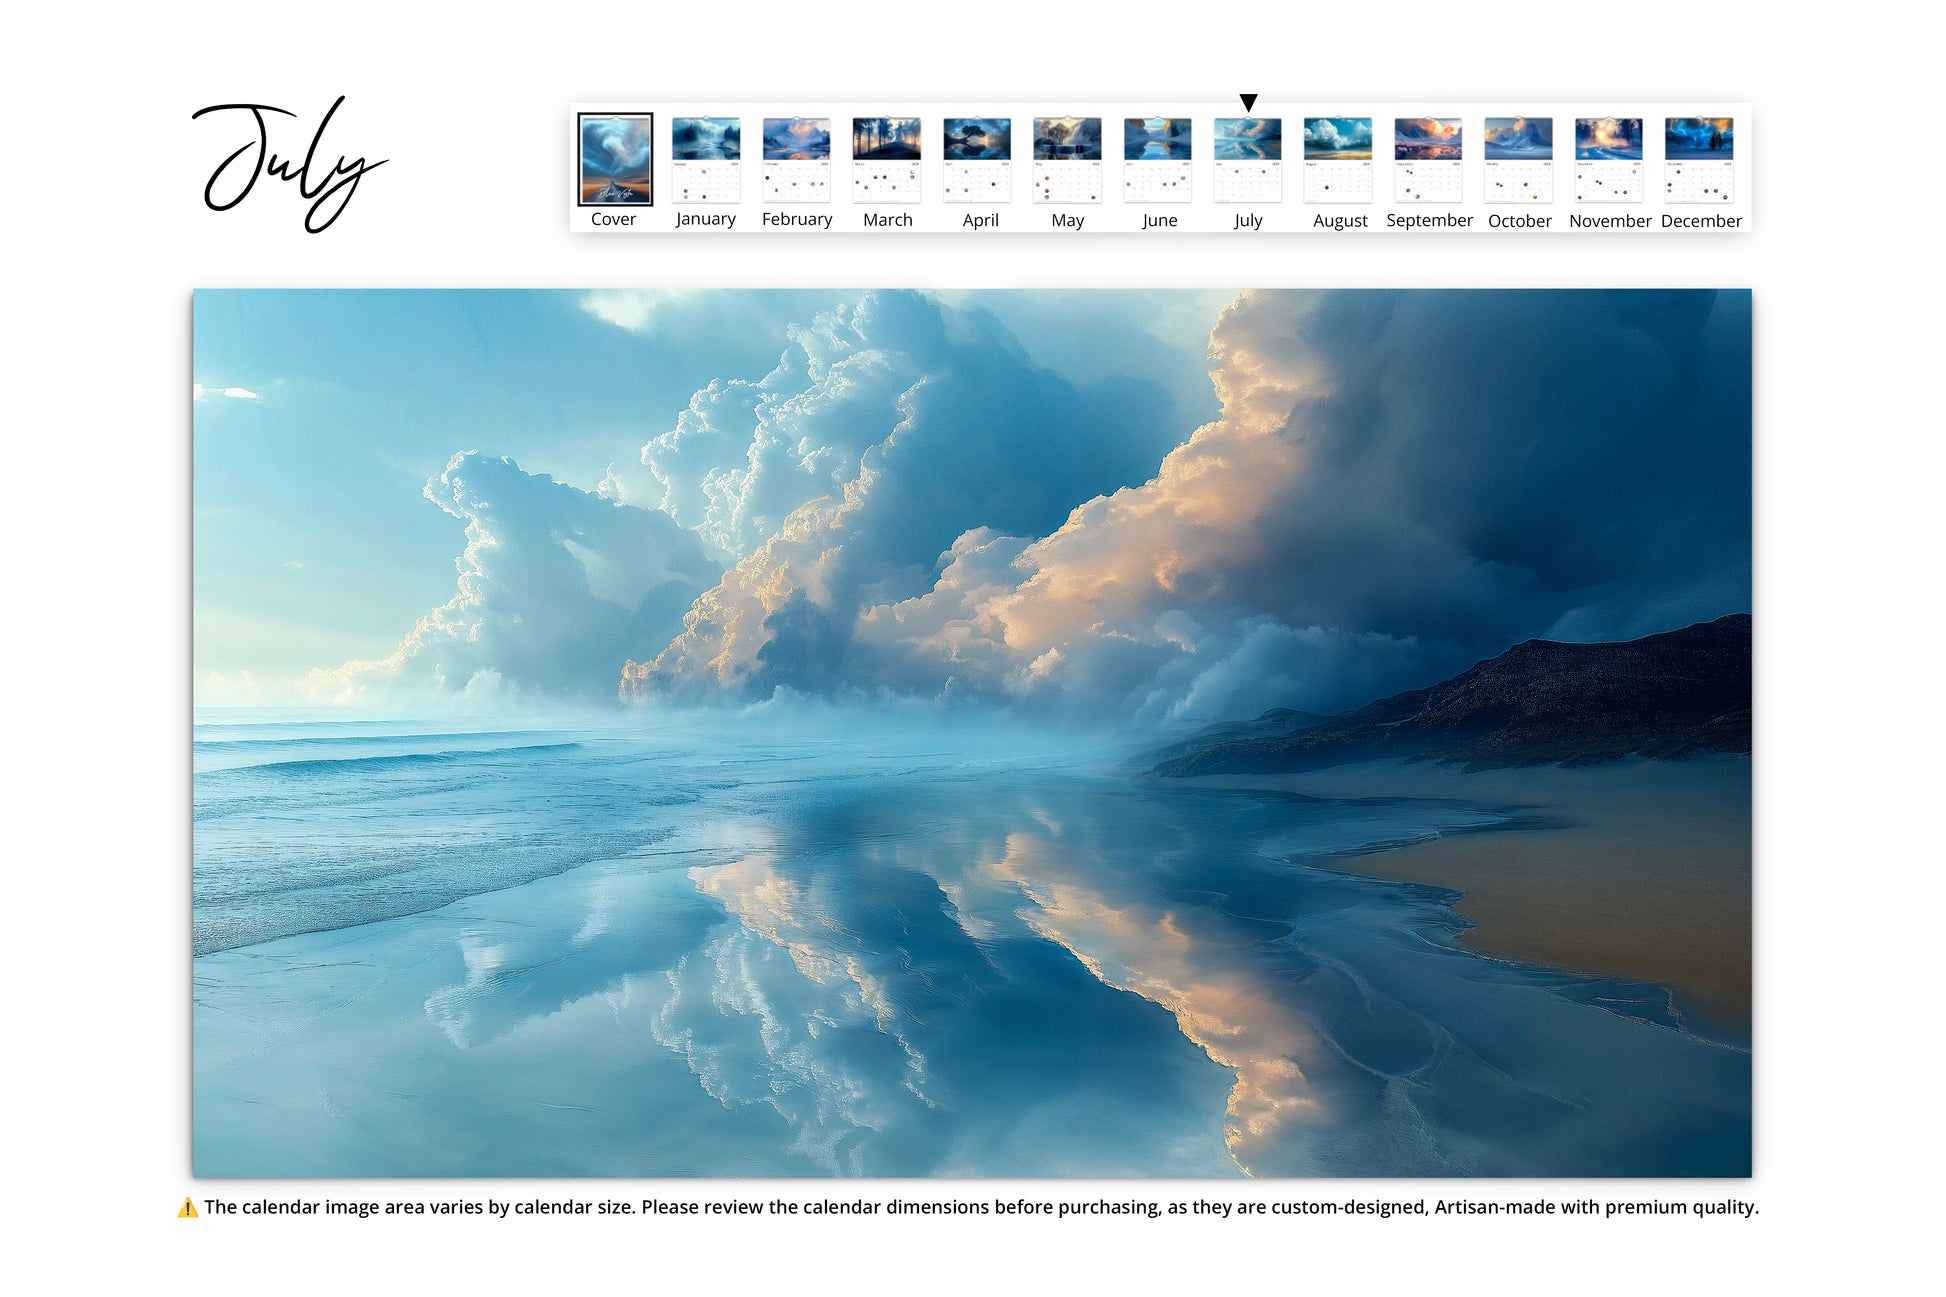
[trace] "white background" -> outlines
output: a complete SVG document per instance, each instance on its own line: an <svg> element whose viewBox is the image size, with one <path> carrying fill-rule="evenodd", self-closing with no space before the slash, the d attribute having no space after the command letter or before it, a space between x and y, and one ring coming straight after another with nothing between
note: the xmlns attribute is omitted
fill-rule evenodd
<svg viewBox="0 0 1946 1297"><path fill-rule="evenodd" d="M1876 1290L1917 1261L1940 1151L1932 1105L1939 1050L1928 986L1937 867L1938 486L1936 187L1914 188L1895 143L1926 131L1927 36L1865 4L1804 18L1780 6L1264 6L836 5L407 5L393 4L14 12L5 49L7 340L6 634L11 1007L5 1221L25 1286L384 1291L485 1278L496 1290L788 1286L978 1290L996 1285L1156 1291L1239 1287L1621 1292L1788 1280ZM183 1196L279 1196L280 1185L193 1182L188 1161L188 322L192 286L802 286L1751 286L1755 294L1758 525L1757 1176L1751 1183L1597 1185L1599 1196L1756 1199L1755 1221L1519 1222L811 1222L174 1220ZM1755 231L1744 235L1172 240L1165 254L1129 239L827 239L631 240L569 237L560 220L570 102L693 99L1219 99L1253 88L1263 112L1294 100L1744 100L1763 123ZM190 112L208 103L257 99L315 116L343 93L335 140L388 158L327 235L305 236L294 194L262 192L226 216L202 209L200 187L221 151ZM1569 1195L1575 1186L1541 1184L1149 1186L1157 1195ZM517 1185L288 1185L282 1195L516 1197ZM670 1185L541 1183L542 1194L670 1195Z"/></svg>

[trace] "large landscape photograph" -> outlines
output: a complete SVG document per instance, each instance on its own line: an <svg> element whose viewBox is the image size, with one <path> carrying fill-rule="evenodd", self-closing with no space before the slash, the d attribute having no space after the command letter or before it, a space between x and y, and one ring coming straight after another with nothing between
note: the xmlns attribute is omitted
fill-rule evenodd
<svg viewBox="0 0 1946 1297"><path fill-rule="evenodd" d="M1745 291L432 291L198 291L193 348L193 1157L198 1177L885 1177L1748 1176L1751 1170L1752 302Z"/></svg>

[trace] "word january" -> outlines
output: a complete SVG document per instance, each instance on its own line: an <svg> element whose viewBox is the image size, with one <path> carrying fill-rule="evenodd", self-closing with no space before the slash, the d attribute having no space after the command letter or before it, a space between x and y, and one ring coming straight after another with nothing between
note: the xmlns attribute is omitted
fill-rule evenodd
<svg viewBox="0 0 1946 1297"><path fill-rule="evenodd" d="M266 104L238 103L212 105L192 112L192 120L226 112L248 112L255 125L255 137L236 149L218 165L204 188L204 202L212 211L229 211L251 194L259 178L267 174L275 179L297 183L300 195L311 203L304 220L305 232L316 234L328 229L345 210L363 176L387 160L369 161L363 156L353 159L341 154L328 170L320 170L320 150L326 130L345 97L340 94L321 119L301 162L271 151L268 114L296 118L295 112ZM236 183L235 176L247 169L247 176L228 200L218 200L219 186Z"/></svg>

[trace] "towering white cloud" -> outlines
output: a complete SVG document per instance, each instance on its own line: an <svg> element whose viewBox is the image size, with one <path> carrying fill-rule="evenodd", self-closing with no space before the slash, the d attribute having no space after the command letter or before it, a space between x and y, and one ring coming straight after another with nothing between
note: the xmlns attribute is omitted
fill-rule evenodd
<svg viewBox="0 0 1946 1297"><path fill-rule="evenodd" d="M875 294L789 330L790 346L773 371L759 380L722 379L697 392L672 429L642 446L641 459L665 490L660 507L720 550L741 557L769 539L798 506L839 490L858 475L864 450L883 441L897 422L899 402L915 383L939 364L947 348L939 308L912 294Z"/></svg>
<svg viewBox="0 0 1946 1297"><path fill-rule="evenodd" d="M664 489L658 505L720 552L743 559L780 533L795 510L818 501L838 500L898 438L921 438L937 462L962 461L973 479L986 482L1038 461L1064 476L1050 485L1069 505L1100 489L1140 479L1175 439L1167 427L1167 398L1146 384L1122 378L1075 386L1034 365L1007 330L981 309L952 309L914 292L872 292L789 330L790 346L773 371L758 380L718 380L696 393L674 428L643 445L641 459ZM910 425L917 409L930 421L921 429ZM950 536L918 560L928 564Z"/></svg>
<svg viewBox="0 0 1946 1297"><path fill-rule="evenodd" d="M350 662L334 670L312 672L306 683L313 697L345 700L400 687L486 701L594 699L612 695L620 664L632 653L664 643L679 629L684 610L719 574L695 537L663 515L526 472L510 459L459 453L425 486L426 499L465 523L466 547L456 562L459 584L452 600L422 617L387 660Z"/></svg>
<svg viewBox="0 0 1946 1297"><path fill-rule="evenodd" d="M1080 387L1032 364L1003 328L982 312L951 312L916 294L881 292L794 334L795 351L759 385L715 384L698 395L676 431L646 447L644 457L670 490L664 506L717 545L750 551L690 612L683 635L652 662L628 669L636 687L702 697L724 688L765 697L779 685L817 691L877 690L876 682L849 677L848 649L862 609L927 591L939 573L941 555L968 529L990 527L1031 535L1053 528L1077 501L1143 478L1174 439L1168 399L1147 383L1118 378Z"/></svg>

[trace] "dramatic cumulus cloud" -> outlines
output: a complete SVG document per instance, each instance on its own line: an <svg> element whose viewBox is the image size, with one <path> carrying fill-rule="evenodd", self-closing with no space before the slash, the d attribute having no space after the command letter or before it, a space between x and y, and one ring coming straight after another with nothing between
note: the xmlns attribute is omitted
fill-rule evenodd
<svg viewBox="0 0 1946 1297"><path fill-rule="evenodd" d="M896 422L839 492L808 501L696 603L677 642L629 675L636 692L896 692L1157 720L1244 713L1279 704L1330 711L1433 680L1534 634L1586 639L1634 636L1749 606L1749 298L1692 293L1245 293L1221 316L1210 343L1221 416L1169 452L1147 482L1112 489L1128 465L1100 459L1148 437L1102 436L1101 411L1024 366L999 340L951 349L943 369L920 317L898 320L919 342L863 369L911 363L920 378L898 391ZM805 408L785 440L810 447L862 440L877 401ZM766 424L763 395L711 387L692 408L712 415L717 400ZM753 470L762 462L763 433L747 440Z"/></svg>
<svg viewBox="0 0 1946 1297"><path fill-rule="evenodd" d="M711 543L745 557L691 610L682 636L652 662L629 670L639 687L697 697L728 688L761 697L778 687L837 692L878 685L847 676L849 647L863 609L930 590L944 554L966 531L984 527L1033 536L1055 528L1077 502L1144 478L1179 434L1170 421L1171 401L1148 383L1122 378L1079 386L1032 364L1008 333L985 313L951 311L917 294L881 292L793 333L793 350L759 383L716 383L698 394L675 431L647 445L643 457L668 490L663 506Z"/></svg>
<svg viewBox="0 0 1946 1297"><path fill-rule="evenodd" d="M668 642L693 599L716 580L718 569L695 538L663 515L523 471L513 460L459 453L425 487L425 498L465 524L466 548L457 560L458 588L453 598L421 619L388 659L313 672L306 683L314 697L348 700L397 686L493 701L612 697L620 665L632 654Z"/></svg>
<svg viewBox="0 0 1946 1297"><path fill-rule="evenodd" d="M664 489L660 507L721 551L741 557L764 542L796 507L838 490L857 476L863 451L885 439L897 420L897 403L944 350L944 326L937 308L914 295L869 295L854 308L841 308L790 330L790 347L774 369L760 380L721 379L696 393L673 429L647 442L640 457Z"/></svg>
<svg viewBox="0 0 1946 1297"><path fill-rule="evenodd" d="M673 428L644 444L640 457L664 489L660 507L715 548L741 559L775 536L795 510L818 500L836 499L866 471L868 455L883 456L897 441L920 442L906 458L969 464L973 478L983 481L1042 464L1064 474L1036 494L1071 492L1060 503L1068 506L1094 491L1143 477L1173 441L1160 392L1124 377L1075 386L1034 365L1009 331L983 310L949 308L914 292L874 292L789 330L790 345L774 369L760 379L719 379L696 393Z"/></svg>

